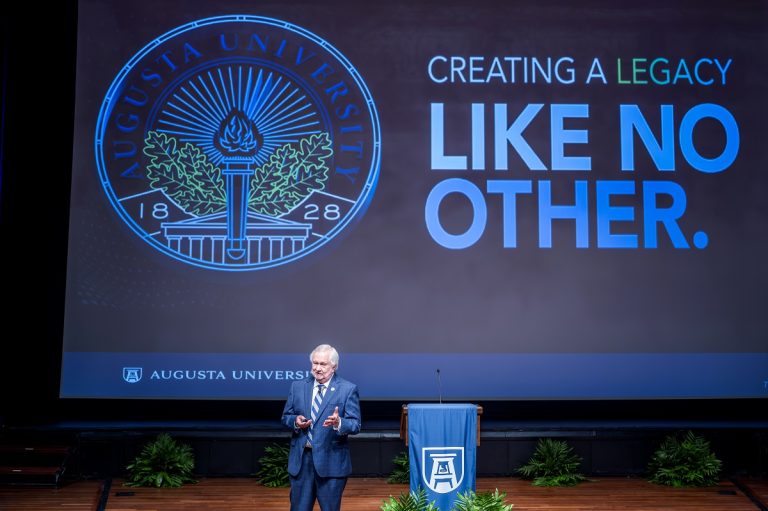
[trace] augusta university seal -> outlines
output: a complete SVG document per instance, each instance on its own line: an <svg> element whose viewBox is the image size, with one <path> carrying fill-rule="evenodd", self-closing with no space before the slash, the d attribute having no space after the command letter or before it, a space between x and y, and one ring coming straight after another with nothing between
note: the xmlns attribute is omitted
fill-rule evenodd
<svg viewBox="0 0 768 511"><path fill-rule="evenodd" d="M234 15L204 19L174 29L146 45L123 67L109 88L101 106L95 136L97 166L106 195L124 222L152 247L180 261L205 268L234 271L267 269L292 262L321 248L364 213L377 183L380 160L380 129L374 101L360 75L338 50L321 38L296 25L264 17Z"/></svg>

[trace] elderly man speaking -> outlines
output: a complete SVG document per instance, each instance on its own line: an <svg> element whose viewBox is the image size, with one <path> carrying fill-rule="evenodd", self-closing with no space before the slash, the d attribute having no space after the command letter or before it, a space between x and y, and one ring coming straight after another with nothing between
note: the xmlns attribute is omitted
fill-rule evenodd
<svg viewBox="0 0 768 511"><path fill-rule="evenodd" d="M339 377L336 373L339 361L338 351L330 345L322 344L314 349L310 355L313 375L303 380L293 382L282 414L282 423L293 430L289 456L288 470L290 477L291 489L290 493L291 511L312 511L316 499L322 511L339 511L343 492L351 467L348 436L357 434L361 427L361 419L358 390L356 385Z"/></svg>

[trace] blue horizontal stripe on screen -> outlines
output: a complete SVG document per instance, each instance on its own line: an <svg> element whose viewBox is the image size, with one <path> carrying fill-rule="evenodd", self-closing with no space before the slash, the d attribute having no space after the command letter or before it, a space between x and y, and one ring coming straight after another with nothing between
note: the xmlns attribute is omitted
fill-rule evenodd
<svg viewBox="0 0 768 511"><path fill-rule="evenodd" d="M483 354L342 354L338 374L358 384L362 399L437 400L441 393L444 400L481 399L614 399L768 397L768 353L639 354L519 354L505 353ZM118 353L92 352L64 352L61 387L61 397L282 399L286 396L291 382L309 374L308 354ZM124 368L136 379L137 368L141 368L141 380L129 384L124 378Z"/></svg>

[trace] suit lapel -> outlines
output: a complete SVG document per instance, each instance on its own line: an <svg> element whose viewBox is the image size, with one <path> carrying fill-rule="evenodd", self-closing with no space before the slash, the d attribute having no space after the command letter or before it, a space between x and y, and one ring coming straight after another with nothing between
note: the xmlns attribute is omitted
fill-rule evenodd
<svg viewBox="0 0 768 511"><path fill-rule="evenodd" d="M314 383L314 378L310 378L305 386L304 393L304 402L305 418L311 418L312 395Z"/></svg>

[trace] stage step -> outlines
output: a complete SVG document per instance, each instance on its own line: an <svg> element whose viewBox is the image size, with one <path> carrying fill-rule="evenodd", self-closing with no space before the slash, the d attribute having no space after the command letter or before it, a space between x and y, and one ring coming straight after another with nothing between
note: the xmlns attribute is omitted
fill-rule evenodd
<svg viewBox="0 0 768 511"><path fill-rule="evenodd" d="M0 466L0 475L46 476L57 477L61 474L61 467L57 466L50 467L38 466Z"/></svg>
<svg viewBox="0 0 768 511"><path fill-rule="evenodd" d="M35 438L5 436L0 439L0 484L9 485L37 485L58 487L72 460L76 451L75 443L51 443L55 440L59 442L63 439Z"/></svg>

